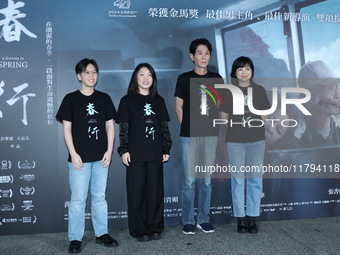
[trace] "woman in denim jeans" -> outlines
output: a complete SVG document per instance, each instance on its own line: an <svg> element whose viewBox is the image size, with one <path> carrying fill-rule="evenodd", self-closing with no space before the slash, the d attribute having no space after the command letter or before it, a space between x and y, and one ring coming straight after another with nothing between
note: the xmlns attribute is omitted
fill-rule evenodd
<svg viewBox="0 0 340 255"><path fill-rule="evenodd" d="M91 196L91 216L97 244L103 244L108 247L117 247L119 243L108 234L108 211L107 202L105 196L109 166L111 162L114 140L114 120L117 114L111 99L108 95L95 89L97 82L99 73L99 69L95 60L86 58L79 61L75 68L76 75L81 85L80 89L70 93L65 96L55 118L63 124L64 136L65 141L69 154L68 160L69 174L69 181L71 193L71 198L68 210L68 235L70 242L68 251L72 254L81 252L82 239L84 234L85 226L85 212L86 202L89 189Z"/></svg>
<svg viewBox="0 0 340 255"><path fill-rule="evenodd" d="M225 99L221 109L221 118L228 120L226 138L229 163L235 170L231 175L231 186L232 200L233 216L237 218L237 231L240 233L257 233L258 229L254 218L260 215L260 202L262 194L262 171L261 167L264 159L265 141L265 134L264 125L259 125L267 117L257 115L251 112L248 107L248 99L249 89L253 91L252 104L256 110L266 110L270 107L266 92L264 88L254 83L252 79L254 74L254 65L250 58L242 56L236 59L233 64L231 74L232 82L235 88L242 91L238 96L233 95L230 90L226 90ZM239 102L243 102L244 114L234 114L234 108L233 101L237 102L237 98ZM244 97L240 101L239 97L240 95Z"/></svg>

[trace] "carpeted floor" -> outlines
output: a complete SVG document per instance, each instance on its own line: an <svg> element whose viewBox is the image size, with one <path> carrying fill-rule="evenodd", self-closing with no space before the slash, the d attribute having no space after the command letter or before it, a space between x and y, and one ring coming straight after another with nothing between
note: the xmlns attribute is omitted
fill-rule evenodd
<svg viewBox="0 0 340 255"><path fill-rule="evenodd" d="M143 254L147 255L156 254L168 254L172 255L191 254L286 254L290 255L299 254L340 254L340 217L330 217L325 218L279 221L274 221L258 222L259 234L240 234L236 232L236 224L215 225L215 233L206 234L196 229L196 235L184 235L180 227L167 227L164 232L161 240L151 241L145 243L141 243L130 237L127 230L110 230L110 234L119 242L120 246L115 248L109 248L94 243L94 232L86 231L83 241L81 254L88 255L117 254ZM30 255L68 254L67 249L69 243L67 237L67 233L54 233L50 234L19 235L11 236L0 236L0 255L17 255L21 254Z"/></svg>

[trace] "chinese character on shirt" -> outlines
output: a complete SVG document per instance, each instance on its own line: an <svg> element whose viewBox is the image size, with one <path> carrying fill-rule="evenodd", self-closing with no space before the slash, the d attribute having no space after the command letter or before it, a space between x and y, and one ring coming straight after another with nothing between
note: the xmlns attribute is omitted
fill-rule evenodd
<svg viewBox="0 0 340 255"><path fill-rule="evenodd" d="M86 110L88 113L88 115L94 115L95 113L99 113L95 110L94 109L95 107L93 103L89 103Z"/></svg>
<svg viewBox="0 0 340 255"><path fill-rule="evenodd" d="M147 115L148 116L152 114L155 114L152 110L151 104L146 103L144 107L144 115Z"/></svg>
<svg viewBox="0 0 340 255"><path fill-rule="evenodd" d="M98 134L99 130L98 127L94 127L94 128L89 127L88 130L89 138L93 138L92 137L91 135L95 134L95 139L98 140Z"/></svg>
<svg viewBox="0 0 340 255"><path fill-rule="evenodd" d="M155 131L154 127L150 127L149 129L148 125L145 130L146 139L147 137L148 139L150 134L152 139L153 141L154 139L154 135Z"/></svg>

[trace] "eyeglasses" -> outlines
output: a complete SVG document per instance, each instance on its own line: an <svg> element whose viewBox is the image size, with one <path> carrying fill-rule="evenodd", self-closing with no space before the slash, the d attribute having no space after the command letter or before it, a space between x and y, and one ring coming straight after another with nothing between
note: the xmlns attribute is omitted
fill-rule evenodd
<svg viewBox="0 0 340 255"><path fill-rule="evenodd" d="M97 75L97 71L90 71L86 70L82 72L87 75L94 74L92 75Z"/></svg>

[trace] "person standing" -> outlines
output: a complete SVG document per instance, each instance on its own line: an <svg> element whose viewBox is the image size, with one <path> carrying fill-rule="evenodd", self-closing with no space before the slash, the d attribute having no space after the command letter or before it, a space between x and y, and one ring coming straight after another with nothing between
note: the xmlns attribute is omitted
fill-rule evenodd
<svg viewBox="0 0 340 255"><path fill-rule="evenodd" d="M114 120L116 116L116 110L109 95L94 89L97 83L99 71L98 65L94 59L85 58L81 60L76 64L75 71L78 79L81 84L81 89L65 95L55 118L63 124L64 138L69 154L68 160L69 176L69 181L71 193L71 198L68 210L68 235L70 242L68 249L69 253L77 253L81 252L81 244L85 228L85 210L89 187L91 196L91 216L97 244L103 244L108 247L113 247L118 246L118 242L108 234L108 207L105 197L108 173L108 169L111 162L114 142Z"/></svg>
<svg viewBox="0 0 340 255"><path fill-rule="evenodd" d="M122 98L119 105L117 122L120 128L120 144L118 151L121 157L123 163L126 167L126 177L128 212L128 223L130 235L141 242L160 239L164 228L164 195L163 172L163 163L168 161L170 157L170 150L172 143L168 125L170 120L164 100L158 93L156 73L151 65L147 63L141 63L135 69L132 75L128 89L127 95Z"/></svg>
<svg viewBox="0 0 340 255"><path fill-rule="evenodd" d="M257 120L262 121L266 119L266 116L260 116L253 113L249 110L249 90L252 89L252 103L255 109L260 110L268 110L270 106L265 89L261 86L253 83L254 67L252 60L247 57L241 56L234 61L232 67L231 76L232 84L242 91L243 95L242 101L244 105L244 114L240 115L234 114L233 103L235 99L230 91L226 89L226 92L221 109L221 118L228 120L226 138L229 163L232 167L235 167L236 171L231 173L231 182L232 208L233 216L237 218L237 231L240 233L258 233L258 228L255 221L256 217L260 215L260 203L262 195L262 171L261 166L264 160L265 142L265 132L264 125L251 124L252 121ZM252 169L258 169L258 171L248 172L247 177L242 169L248 166Z"/></svg>
<svg viewBox="0 0 340 255"><path fill-rule="evenodd" d="M180 126L179 151L182 168L182 221L184 234L195 234L195 221L194 212L195 190L196 180L198 184L198 209L196 223L197 228L201 229L205 233L211 233L215 231L214 227L210 224L210 220L211 184L211 178L209 173L201 174L196 179L195 166L210 166L214 164L215 158L215 150L217 146L218 136L218 128L213 126L213 119L219 119L218 107L220 103L219 96L213 85L217 83L223 84L223 78L217 73L208 71L208 67L211 57L212 47L210 42L204 38L200 38L192 41L189 48L191 61L194 63L194 70L182 74L178 77L177 82L176 89L174 94L176 102L176 113ZM204 105L202 102L202 97L206 99Z"/></svg>

